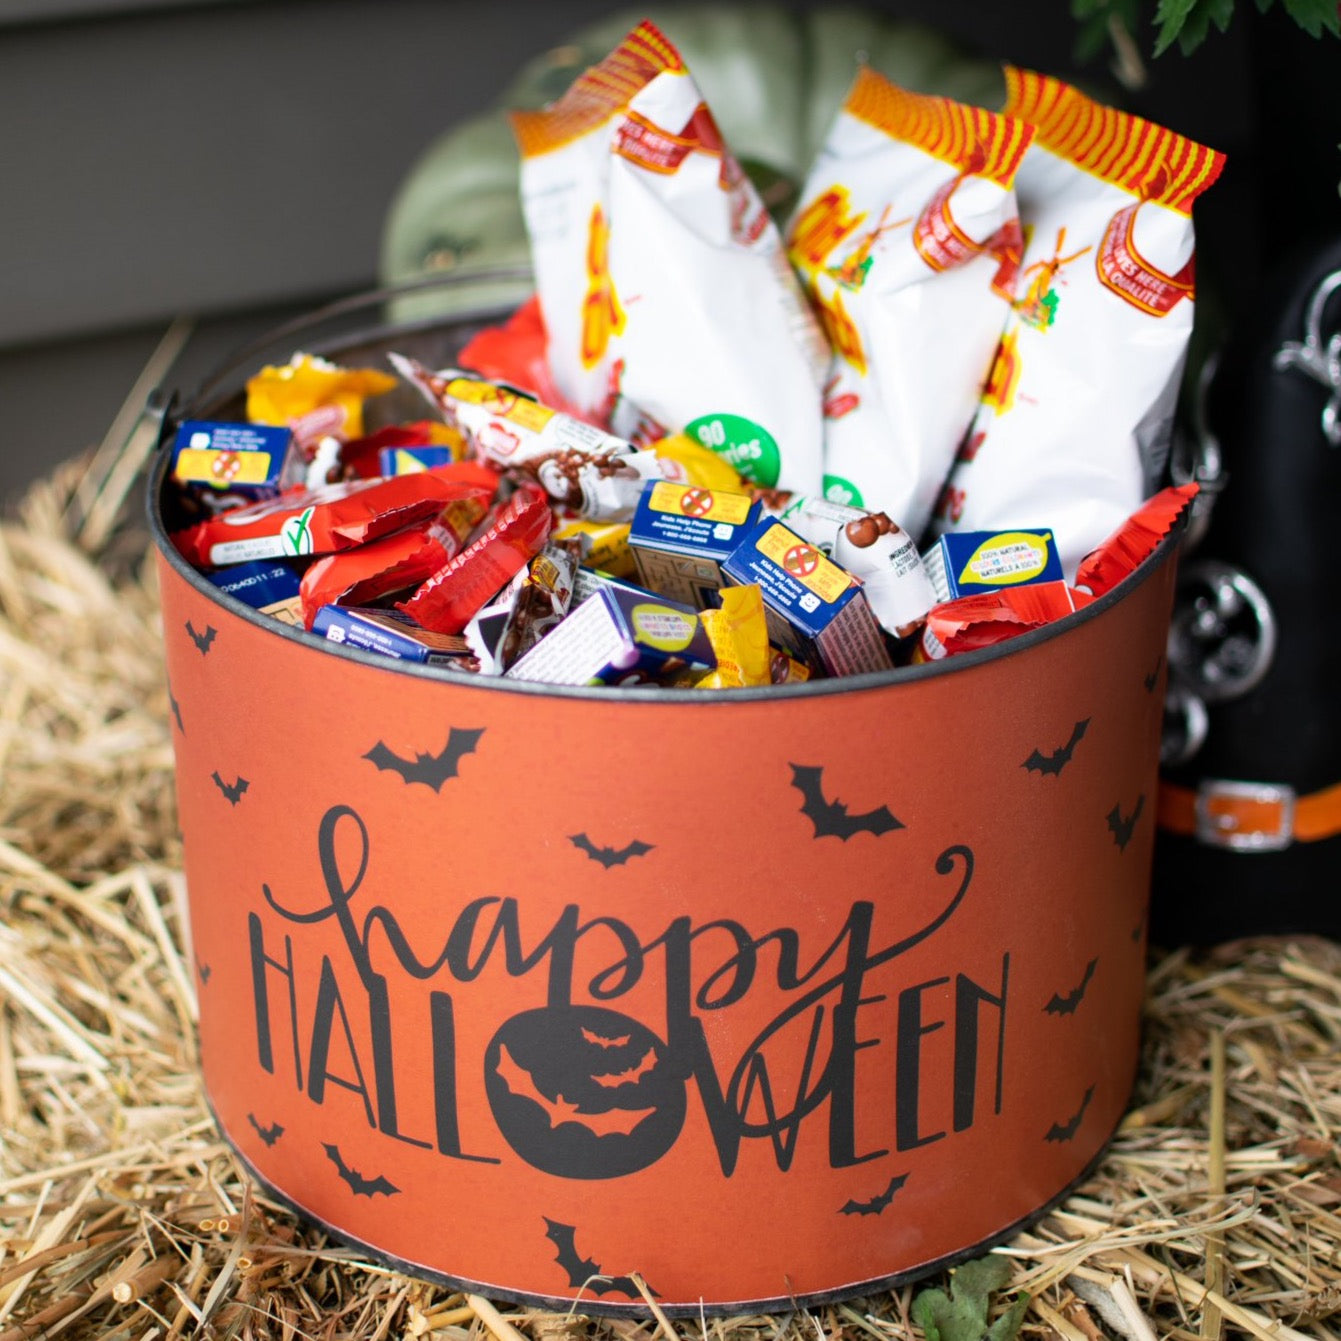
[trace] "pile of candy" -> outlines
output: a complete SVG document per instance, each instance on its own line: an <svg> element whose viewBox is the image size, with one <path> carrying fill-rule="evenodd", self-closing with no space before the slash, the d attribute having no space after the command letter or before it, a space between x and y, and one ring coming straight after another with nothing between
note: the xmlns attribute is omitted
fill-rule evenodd
<svg viewBox="0 0 1341 1341"><path fill-rule="evenodd" d="M1192 316L1192 201L1220 172L1221 156L1043 76L1007 70L1008 107L999 114L903 90L862 69L785 229L775 224L729 151L676 50L646 22L547 110L514 114L538 293L504 325L476 335L448 370L390 352L390 370L342 367L304 353L249 380L245 423L187 421L178 428L170 470L178 551L221 589L261 612L353 647L461 672L568 685L756 686L875 671L986 646L1073 613L1135 570L1187 507L1195 487L1158 488ZM364 431L380 396L406 383L421 392L433 416Z"/></svg>

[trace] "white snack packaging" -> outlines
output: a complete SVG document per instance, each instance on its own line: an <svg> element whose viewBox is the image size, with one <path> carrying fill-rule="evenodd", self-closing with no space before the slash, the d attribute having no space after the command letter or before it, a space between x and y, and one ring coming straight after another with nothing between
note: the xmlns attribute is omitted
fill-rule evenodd
<svg viewBox="0 0 1341 1341"><path fill-rule="evenodd" d="M521 191L541 307L549 336L548 359L557 388L586 415L641 444L671 432L684 432L719 453L747 478L765 487L818 493L821 470L821 388L829 350L788 263L778 230L752 185L730 153L679 54L653 24L644 22L549 109L511 114L522 158Z"/></svg>
<svg viewBox="0 0 1341 1341"><path fill-rule="evenodd" d="M1038 127L1015 181L1026 241L1020 283L983 398L936 509L933 530L1009 530L1045 516L1053 530L1065 575L1074 576L1078 563L1140 505L1161 475L1193 317L1193 201L1221 172L1223 155L1127 113L1101 105L1055 78L1009 67L1007 109Z"/></svg>
<svg viewBox="0 0 1341 1341"><path fill-rule="evenodd" d="M789 253L823 322L834 350L825 389L824 490L828 499L896 517L916 538L921 536L975 409L1009 310L1023 245L1012 182L1034 130L1022 121L944 98L911 93L865 67L859 73L808 177L787 230Z"/></svg>

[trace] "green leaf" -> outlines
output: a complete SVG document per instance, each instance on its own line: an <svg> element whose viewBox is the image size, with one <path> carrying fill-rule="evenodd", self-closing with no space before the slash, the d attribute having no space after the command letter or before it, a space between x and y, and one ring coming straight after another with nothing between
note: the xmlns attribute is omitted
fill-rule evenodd
<svg viewBox="0 0 1341 1341"><path fill-rule="evenodd" d="M1071 0L1071 13L1078 27L1072 53L1077 61L1084 63L1096 58L1110 45L1113 27L1121 27L1129 33L1134 32L1140 22L1144 0Z"/></svg>
<svg viewBox="0 0 1341 1341"><path fill-rule="evenodd" d="M1341 15L1334 0L1283 0L1285 10L1303 30L1315 39L1325 30L1334 35L1341 35Z"/></svg>
<svg viewBox="0 0 1341 1341"><path fill-rule="evenodd" d="M930 1287L918 1293L912 1304L912 1318L923 1330L928 1341L1012 1341L1019 1329L1029 1302L1029 1296L1022 1293L990 1326L988 1321L992 1294L1008 1282L1011 1270L1007 1258L990 1255L964 1263L950 1272L949 1291Z"/></svg>
<svg viewBox="0 0 1341 1341"><path fill-rule="evenodd" d="M1169 48L1183 31L1195 7L1196 0L1159 0L1154 21L1160 26L1154 53L1157 57Z"/></svg>

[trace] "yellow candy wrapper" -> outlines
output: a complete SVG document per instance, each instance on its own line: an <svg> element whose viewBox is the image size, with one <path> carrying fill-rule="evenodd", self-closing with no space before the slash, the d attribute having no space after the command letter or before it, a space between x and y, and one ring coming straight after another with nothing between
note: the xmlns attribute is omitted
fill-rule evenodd
<svg viewBox="0 0 1341 1341"><path fill-rule="evenodd" d="M742 492L745 488L743 476L719 454L684 434L678 433L664 437L653 444L652 449L656 457L661 478L676 483L732 492Z"/></svg>
<svg viewBox="0 0 1341 1341"><path fill-rule="evenodd" d="M717 667L696 683L697 688L712 689L766 686L772 683L771 666L772 654L769 644L761 588L755 584L723 588L721 595L721 607L700 611L699 621L707 633L717 659Z"/></svg>
<svg viewBox="0 0 1341 1341"><path fill-rule="evenodd" d="M291 427L300 441L311 441L330 435L346 441L363 436L363 406L368 398L392 390L398 383L393 375L374 369L346 369L317 356L299 352L285 365L269 365L250 378L246 384L248 420L253 423Z"/></svg>

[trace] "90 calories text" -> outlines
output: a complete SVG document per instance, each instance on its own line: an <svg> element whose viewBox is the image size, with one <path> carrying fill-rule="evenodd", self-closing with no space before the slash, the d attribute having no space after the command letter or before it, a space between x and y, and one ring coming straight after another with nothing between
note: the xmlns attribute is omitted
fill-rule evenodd
<svg viewBox="0 0 1341 1341"><path fill-rule="evenodd" d="M789 1169L802 1137L825 1141L830 1167L846 1167L940 1141L1001 1110L1010 953L990 951L975 975L957 969L903 983L885 967L939 932L961 908L973 880L974 853L962 844L945 848L926 877L946 892L934 917L891 944L875 944L876 902L856 900L826 945L793 926L753 931L742 920L675 917L648 940L619 917L584 917L577 902L565 905L549 926L535 926L523 899L485 895L458 907L434 956L423 959L390 907L361 895L372 857L368 828L354 808L340 804L327 810L318 829L321 893L263 890L268 912L247 914L257 1061L271 1075L288 1074L315 1105L343 1090L385 1136L462 1160L501 1162L505 1143L530 1163L565 1177L616 1177L654 1163L675 1143L694 1095L724 1177L735 1171L744 1141L767 1141L779 1169ZM494 1011L509 998L498 982L543 988L543 1004L504 1019L482 1059L459 1054L458 1011L469 1008L470 986L487 974L480 1003ZM496 1130L479 1120L480 1103L460 1101L482 1079ZM729 1013L734 1008L763 1023L734 1043ZM322 953L303 955L304 934L331 921L340 935L318 932ZM581 1059L594 1048L606 1061L601 1075ZM415 1097L403 1112L399 1090ZM645 1020L651 1000L660 1020Z"/></svg>

